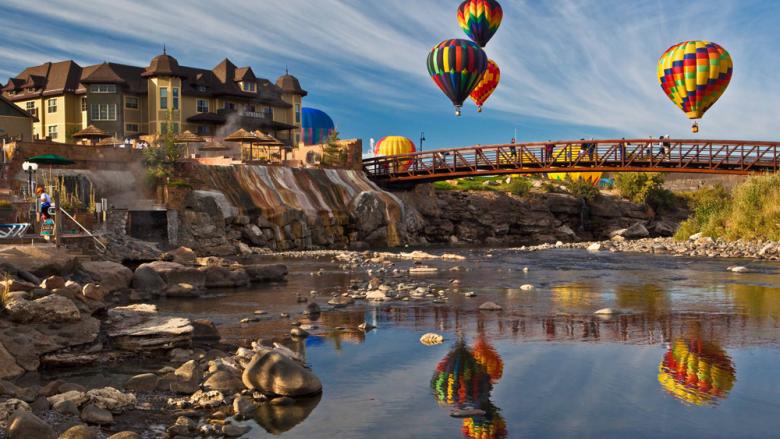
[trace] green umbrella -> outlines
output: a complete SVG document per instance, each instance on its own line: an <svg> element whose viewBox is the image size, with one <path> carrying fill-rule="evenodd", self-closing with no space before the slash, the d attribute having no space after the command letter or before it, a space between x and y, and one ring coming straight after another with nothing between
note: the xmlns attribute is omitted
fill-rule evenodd
<svg viewBox="0 0 780 439"><path fill-rule="evenodd" d="M75 163L75 162L65 157L55 154L45 154L41 155L32 157L26 159L26 161L39 164L50 165L70 165Z"/></svg>

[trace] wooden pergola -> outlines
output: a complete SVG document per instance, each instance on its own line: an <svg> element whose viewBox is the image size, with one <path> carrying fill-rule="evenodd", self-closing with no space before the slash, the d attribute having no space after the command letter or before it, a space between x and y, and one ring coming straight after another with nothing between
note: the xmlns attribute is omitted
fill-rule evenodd
<svg viewBox="0 0 780 439"><path fill-rule="evenodd" d="M206 140L200 136L193 134L190 130L185 130L185 131L175 136L174 141L176 143L182 143L186 145L186 157L190 159L189 143L202 143Z"/></svg>
<svg viewBox="0 0 780 439"><path fill-rule="evenodd" d="M111 135L98 128L97 129L94 125L90 125L85 128L73 134L74 139L84 140L88 140L93 147L103 139L111 137Z"/></svg>

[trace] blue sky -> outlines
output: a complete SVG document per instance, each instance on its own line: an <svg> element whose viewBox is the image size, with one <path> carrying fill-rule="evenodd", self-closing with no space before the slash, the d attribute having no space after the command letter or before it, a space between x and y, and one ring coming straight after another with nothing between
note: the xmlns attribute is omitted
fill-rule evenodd
<svg viewBox="0 0 780 439"><path fill-rule="evenodd" d="M688 119L663 94L656 80L656 61L666 48L682 40L705 39L719 43L731 53L736 69L729 89L703 119L700 138L776 139L780 117L780 84L775 78L780 70L780 2L743 0L662 1L606 0L503 0L504 23L485 51L502 68L502 82L480 115L469 105L461 118L454 117L451 104L427 76L425 61L429 48L445 38L465 38L454 17L460 0L295 0L215 1L55 0L49 1L3 0L0 28L0 78L4 81L25 67L51 60L73 59L83 65L106 61L144 65L166 45L181 64L211 68L227 55L236 65L251 65L257 75L274 79L288 67L310 93L303 103L330 113L343 137L370 138L398 134L416 139L425 130L425 148L508 142L517 128L520 141L590 137L642 136L665 134L691 138Z"/></svg>

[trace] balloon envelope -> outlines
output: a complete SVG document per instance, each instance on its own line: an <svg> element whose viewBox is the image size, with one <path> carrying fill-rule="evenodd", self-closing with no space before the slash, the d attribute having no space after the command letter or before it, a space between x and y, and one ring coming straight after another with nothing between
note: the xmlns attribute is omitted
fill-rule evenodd
<svg viewBox="0 0 780 439"><path fill-rule="evenodd" d="M488 66L480 81L471 93L470 97L478 107L480 112L484 103L489 97L490 97L497 87L500 81L500 70L496 63L492 60L488 60Z"/></svg>
<svg viewBox="0 0 780 439"><path fill-rule="evenodd" d="M330 134L335 130L335 125L331 117L319 109L303 107L301 111L301 139L305 145L315 145L325 143Z"/></svg>
<svg viewBox="0 0 780 439"><path fill-rule="evenodd" d="M375 143L374 150L375 156L385 156L414 153L416 151L416 147L413 141L406 137L400 136L385 136ZM407 170L413 160L408 159L400 161L400 170Z"/></svg>
<svg viewBox="0 0 780 439"><path fill-rule="evenodd" d="M713 343L696 340L677 340L672 345L660 363L658 379L662 387L676 398L684 402L695 405L708 405L726 397L736 381L736 372L731 359L723 349Z"/></svg>
<svg viewBox="0 0 780 439"><path fill-rule="evenodd" d="M494 0L466 0L459 5L457 16L458 22L460 26L469 38L480 46L485 47L488 42L496 32L501 23L503 16L503 12L499 3Z"/></svg>
<svg viewBox="0 0 780 439"><path fill-rule="evenodd" d="M484 51L471 41L459 39L444 40L434 47L428 55L427 64L428 71L432 79L442 91L453 102L458 112L463 103L479 82L487 67L488 60Z"/></svg>
<svg viewBox="0 0 780 439"><path fill-rule="evenodd" d="M705 41L685 41L677 44L669 48L659 59L657 70L660 85L666 94L686 115L690 119L699 119L720 97L727 87L731 79L733 71L733 65L732 60L728 52L718 44Z"/></svg>

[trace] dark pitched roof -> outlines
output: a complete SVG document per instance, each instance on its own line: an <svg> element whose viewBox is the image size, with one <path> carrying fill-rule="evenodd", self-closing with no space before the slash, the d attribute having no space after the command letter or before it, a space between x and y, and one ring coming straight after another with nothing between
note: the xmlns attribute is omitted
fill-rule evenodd
<svg viewBox="0 0 780 439"><path fill-rule="evenodd" d="M238 82L245 81L255 81L257 79L252 70L251 67L243 67L235 69L235 76L234 80Z"/></svg>
<svg viewBox="0 0 780 439"><path fill-rule="evenodd" d="M104 62L105 63L99 65L93 70L87 73L86 69L84 69L81 78L81 82L85 84L96 83L103 83L124 84L126 81L122 78L119 75L109 64Z"/></svg>
<svg viewBox="0 0 780 439"><path fill-rule="evenodd" d="M278 87L286 93L297 94L301 96L306 96L308 93L304 90L302 88L298 79L288 73L279 77L276 82L276 86Z"/></svg>
<svg viewBox="0 0 780 439"><path fill-rule="evenodd" d="M175 58L165 53L164 53L153 58L147 68L141 75L143 77L168 76L182 76L182 72L180 70L178 62Z"/></svg>
<svg viewBox="0 0 780 439"><path fill-rule="evenodd" d="M56 63L47 63L26 69L15 78L11 78L2 90L11 101L24 100L40 96L57 95L67 92L81 94L87 93L87 85L94 83L112 83L120 85L126 93L137 94L147 94L147 78L160 75L174 75L182 78L182 94L192 96L226 96L245 99L246 101L278 107L288 107L292 106L281 99L282 89L267 79L256 77L251 67L237 68L230 60L225 59L211 70L182 66L171 56L165 53L154 58L146 68L113 63L103 63L82 68L73 61L64 61ZM246 92L238 85L242 81L254 81L257 85L256 92ZM297 93L305 95L297 80L290 76ZM30 84L28 88L24 88L25 84ZM36 91L31 91L34 85Z"/></svg>
<svg viewBox="0 0 780 439"><path fill-rule="evenodd" d="M37 118L34 117L26 111L21 108L12 102L1 95L0 96L0 105L5 106L12 112L18 114L19 117L24 117L33 119L37 122Z"/></svg>

